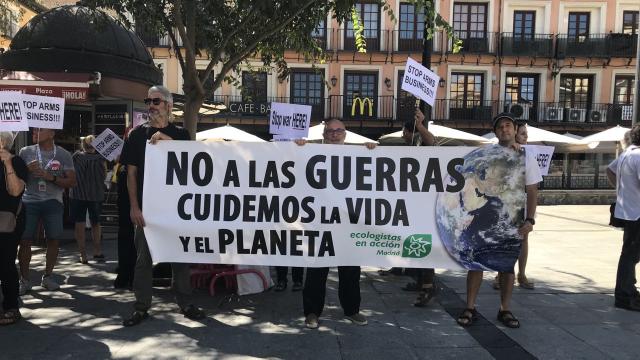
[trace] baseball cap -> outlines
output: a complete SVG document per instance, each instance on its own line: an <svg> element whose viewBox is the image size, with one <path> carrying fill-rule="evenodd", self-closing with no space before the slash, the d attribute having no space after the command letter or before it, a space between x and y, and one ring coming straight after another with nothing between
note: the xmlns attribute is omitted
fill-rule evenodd
<svg viewBox="0 0 640 360"><path fill-rule="evenodd" d="M511 121L513 124L515 128L516 126L517 128L518 124L515 119L514 119L512 114L508 113L499 113L493 120L493 128L494 132L499 121L503 119L507 119Z"/></svg>

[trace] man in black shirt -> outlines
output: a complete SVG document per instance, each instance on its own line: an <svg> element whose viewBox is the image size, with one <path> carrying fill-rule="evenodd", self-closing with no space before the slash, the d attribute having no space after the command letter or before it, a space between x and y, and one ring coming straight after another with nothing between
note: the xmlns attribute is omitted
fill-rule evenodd
<svg viewBox="0 0 640 360"><path fill-rule="evenodd" d="M413 121L407 121L403 127L403 138L407 145L435 146L435 137L424 124L425 117L420 109L416 109ZM415 307L425 307L435 295L435 289L434 285L435 277L435 270L432 268L426 268L424 269L416 269L415 275L417 279L417 283L409 283L402 289L412 291L419 291L418 297L414 303ZM420 139L417 139L416 132L420 135Z"/></svg>
<svg viewBox="0 0 640 360"><path fill-rule="evenodd" d="M188 131L169 122L173 103L173 98L171 92L163 86L152 86L148 92L148 97L144 100L149 109L148 115L149 121L132 130L125 144L121 158L121 163L127 166L127 178L128 194L130 202L130 216L133 224L136 228L134 240L137 254L133 285L136 300L133 314L123 322L124 326L134 326L147 318L152 299L152 260L143 228L145 224L142 207L144 176L145 154L147 143L154 144L161 140L191 140ZM189 264L173 263L172 268L173 276L172 287L176 297L176 301L185 317L194 320L203 319L205 315L202 310L189 303L187 298L191 293Z"/></svg>

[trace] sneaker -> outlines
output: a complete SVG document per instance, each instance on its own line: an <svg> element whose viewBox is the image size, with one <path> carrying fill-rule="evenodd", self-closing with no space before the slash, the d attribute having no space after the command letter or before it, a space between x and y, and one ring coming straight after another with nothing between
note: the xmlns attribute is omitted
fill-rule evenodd
<svg viewBox="0 0 640 360"><path fill-rule="evenodd" d="M633 298L630 300L622 300L616 299L615 302L615 307L633 311L640 311L640 300L637 298Z"/></svg>
<svg viewBox="0 0 640 360"><path fill-rule="evenodd" d="M205 319L206 315L203 310L200 309L194 305L188 305L188 306L181 310L180 312L187 318L195 321Z"/></svg>
<svg viewBox="0 0 640 360"><path fill-rule="evenodd" d="M345 316L345 318L349 320L353 323L357 325L362 326L367 325L368 323L367 319L361 314L360 313L356 313L356 314Z"/></svg>
<svg viewBox="0 0 640 360"><path fill-rule="evenodd" d="M303 285L302 282L294 282L292 287L292 291L301 291L303 289Z"/></svg>
<svg viewBox="0 0 640 360"><path fill-rule="evenodd" d="M29 280L24 279L20 279L19 282L19 294L20 296L24 295L31 290L32 286Z"/></svg>
<svg viewBox="0 0 640 360"><path fill-rule="evenodd" d="M316 314L310 313L305 318L305 326L310 329L314 329L318 328L319 324L318 323L318 318Z"/></svg>
<svg viewBox="0 0 640 360"><path fill-rule="evenodd" d="M45 275L43 275L42 279L41 286L50 291L54 291L59 289L60 285L53 280L49 274L49 276Z"/></svg>

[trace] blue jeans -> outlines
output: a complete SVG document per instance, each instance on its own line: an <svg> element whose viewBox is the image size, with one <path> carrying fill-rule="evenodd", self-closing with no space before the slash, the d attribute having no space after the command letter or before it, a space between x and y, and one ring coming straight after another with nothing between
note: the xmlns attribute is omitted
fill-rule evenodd
<svg viewBox="0 0 640 360"><path fill-rule="evenodd" d="M635 287L636 281L636 276L635 272L636 266L640 260L640 220L634 221L627 221L624 228L623 244L621 254L619 260L617 272L615 292L615 297L617 301L627 302L640 295Z"/></svg>
<svg viewBox="0 0 640 360"><path fill-rule="evenodd" d="M39 219L42 219L43 224L47 240L59 240L63 232L63 217L64 209L63 204L56 200L52 199L43 201L24 203L25 207L26 219L25 231L23 235L24 239L30 240L34 239Z"/></svg>

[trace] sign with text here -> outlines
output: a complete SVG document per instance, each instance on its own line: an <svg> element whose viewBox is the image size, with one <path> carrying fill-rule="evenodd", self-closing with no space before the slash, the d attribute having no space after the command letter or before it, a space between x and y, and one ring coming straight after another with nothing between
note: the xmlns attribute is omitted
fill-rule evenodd
<svg viewBox="0 0 640 360"><path fill-rule="evenodd" d="M275 134L291 139L300 139L308 136L309 127L311 118L311 111L312 107L308 105L303 105L283 103L271 102L270 123L270 134Z"/></svg>
<svg viewBox="0 0 640 360"><path fill-rule="evenodd" d="M537 160L540 170L541 176L547 176L549 171L550 165L554 151L554 146L532 145L522 145L528 151L533 151L535 159Z"/></svg>
<svg viewBox="0 0 640 360"><path fill-rule="evenodd" d="M10 91L2 91L0 94L0 131L29 131L29 126L26 117L23 112L22 95L20 92Z"/></svg>

